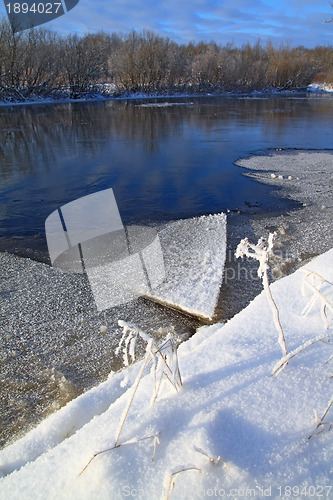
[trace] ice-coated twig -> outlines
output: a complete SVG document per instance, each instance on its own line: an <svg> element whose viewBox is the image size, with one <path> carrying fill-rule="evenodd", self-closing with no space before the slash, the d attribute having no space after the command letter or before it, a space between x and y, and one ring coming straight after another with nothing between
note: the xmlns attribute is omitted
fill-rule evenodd
<svg viewBox="0 0 333 500"><path fill-rule="evenodd" d="M154 379L154 393L153 402L157 397L163 377L166 377L173 386L178 391L182 385L182 382L178 364L177 347L172 333L168 334L164 342L159 347L156 343L149 335L135 325L119 320L118 323L123 329L123 334L116 350L117 355L123 346L123 357L126 367L129 363L128 353L134 362L135 356L134 352L136 340L140 336L147 344L146 355L149 353L147 365L152 363L151 373Z"/></svg>
<svg viewBox="0 0 333 500"><path fill-rule="evenodd" d="M237 247L235 254L235 258L241 258L244 256L258 260L259 266L257 273L262 280L263 286L267 296L272 312L275 326L278 332L278 341L282 351L285 356L287 355L287 348L284 334L280 320L278 308L274 300L270 289L267 272L269 268L269 259L273 253L273 249L275 238L275 233L270 233L268 239L260 238L258 241L257 245L251 244L247 238L242 240Z"/></svg>
<svg viewBox="0 0 333 500"><path fill-rule="evenodd" d="M322 342L326 342L330 340L333 336L333 334L332 334L321 337L319 337L312 339L311 339L306 342L293 351L289 353L285 356L274 366L273 370L272 375L276 375L280 373L288 362L294 357L301 352L317 343Z"/></svg>
<svg viewBox="0 0 333 500"><path fill-rule="evenodd" d="M163 377L167 379L175 389L178 392L182 385L182 382L178 364L177 349L171 333L169 333L165 341L159 347L154 340L154 339L134 325L121 320L117 322L123 329L123 334L117 350L118 353L123 344L124 361L128 361L128 351L134 361L134 342L139 335L147 344L146 349L146 355L133 386L133 390L124 410L121 419L116 435L115 446L117 444L130 408L144 372L147 366L152 363L151 373L154 380L154 390L152 400L152 404L155 402L159 392Z"/></svg>
<svg viewBox="0 0 333 500"><path fill-rule="evenodd" d="M302 314L307 315L318 301L320 302L320 309L321 313L326 329L330 327L327 312L330 311L333 315L333 306L327 297L321 290L324 286L328 286L333 291L333 284L320 275L312 271L306 269L302 269L306 274L303 280L302 285L302 292L304 296L306 293L306 288L311 290L313 294L305 308L303 309Z"/></svg>
<svg viewBox="0 0 333 500"><path fill-rule="evenodd" d="M182 381L179 368L176 344L175 344L172 333L166 337L166 341L161 346L157 347L156 352L159 356L157 362L153 363L155 386L152 403L154 403L158 395L163 378L164 376L175 389L178 393L182 385Z"/></svg>
<svg viewBox="0 0 333 500"><path fill-rule="evenodd" d="M135 325L126 322L122 320L118 320L118 325L122 327L123 331L122 337L116 350L114 354L118 355L122 347L123 353L123 357L124 365L127 366L129 365L129 360L128 355L130 355L133 363L135 360L135 347L137 338L140 337L148 344L151 339L151 337L142 330Z"/></svg>

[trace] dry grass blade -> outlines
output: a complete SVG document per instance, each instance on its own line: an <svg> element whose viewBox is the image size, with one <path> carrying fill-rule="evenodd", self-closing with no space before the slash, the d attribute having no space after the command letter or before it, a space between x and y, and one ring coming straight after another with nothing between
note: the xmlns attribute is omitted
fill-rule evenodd
<svg viewBox="0 0 333 500"><path fill-rule="evenodd" d="M199 472L203 472L200 468L193 466L189 466L191 467L184 467L172 473L171 473L167 489L166 490L166 500L169 500L170 496L170 494L172 491L175 485L176 480L180 473L188 471L195 470Z"/></svg>
<svg viewBox="0 0 333 500"><path fill-rule="evenodd" d="M160 443L158 436L159 435L157 435L154 440L154 447L153 451L152 462L153 462L155 457L157 445L158 444Z"/></svg>
<svg viewBox="0 0 333 500"><path fill-rule="evenodd" d="M303 280L302 287L304 295L305 293L305 285L313 292L313 295L309 302L301 313L307 315L314 305L319 299L320 302L320 307L323 319L325 323L326 328L329 329L329 322L327 314L328 309L333 315L333 306L325 294L321 292L321 287L326 286L333 287L332 283L317 273L304 269L303 271L307 273Z"/></svg>
<svg viewBox="0 0 333 500"><path fill-rule="evenodd" d="M167 340L162 346L158 347L158 352L160 353L161 357L165 364L174 382L172 382L176 389L180 389L182 385L182 381L181 377L178 363L177 348L173 340L172 336L167 339ZM172 370L167 361L168 357L163 355L163 351L167 348L171 353L171 357L174 361L175 366Z"/></svg>
<svg viewBox="0 0 333 500"><path fill-rule="evenodd" d="M156 436L152 435L154 436L148 436L138 439L133 439L123 443L119 444L117 444L109 448L103 450L94 454L86 465L81 471L79 475L82 475L83 473L88 467L95 458L100 455L110 451L114 450L123 446L126 446L131 444L135 444L142 441L155 438L155 442L157 438L158 440L158 435ZM156 445L155 443L155 447L156 449Z"/></svg>
<svg viewBox="0 0 333 500"><path fill-rule="evenodd" d="M156 348L154 355L154 370L153 368L154 376L154 394L152 400L152 404L156 401L164 376L175 389L178 393L182 386L182 381L179 369L177 351L177 349L172 338L169 338L164 344ZM155 355L159 355L158 364L156 362ZM158 381L157 380L157 372L159 372ZM160 369L162 365L164 369Z"/></svg>
<svg viewBox="0 0 333 500"><path fill-rule="evenodd" d="M325 410L322 416L317 425L315 432L308 437L308 439L311 439L312 437L317 435L323 432L325 428L325 426L328 426L328 431L330 431L331 430L333 426L333 422L324 422L324 420L329 411L333 404L333 397L332 397ZM321 429L318 431L319 427Z"/></svg>
<svg viewBox="0 0 333 500"><path fill-rule="evenodd" d="M155 381L154 386L154 401L157 397L163 376L167 378L178 392L182 384L178 363L177 349L171 333L163 344L159 348L151 337L134 325L128 324L123 321L118 321L119 325L123 328L123 334L117 350L118 353L124 344L123 352L125 364L129 364L128 355L129 353L133 361L135 359L134 352L136 338L139 336L147 343L146 350L146 355L132 388L132 392L123 411L119 426L116 433L115 442L113 446L94 454L82 471L80 475L84 472L96 456L119 447L155 437L152 461L154 461L158 440L158 436L151 436L137 440L127 442L122 444L118 444L119 439L135 395L145 370L150 363L153 363L153 372ZM160 366L164 367L160 375L160 379L158 385L156 383L156 374Z"/></svg>
<svg viewBox="0 0 333 500"><path fill-rule="evenodd" d="M220 462L221 462L227 467L230 469L232 468L230 467L219 455L217 459L215 459L209 456L206 452L199 448L195 447L194 446L195 451L196 451L203 455L207 457L210 462L215 465L216 465Z"/></svg>

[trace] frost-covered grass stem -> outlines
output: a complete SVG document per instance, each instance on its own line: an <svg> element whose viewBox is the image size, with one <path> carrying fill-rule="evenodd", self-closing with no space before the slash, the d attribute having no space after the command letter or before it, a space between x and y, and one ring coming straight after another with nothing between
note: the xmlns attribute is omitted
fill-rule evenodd
<svg viewBox="0 0 333 500"><path fill-rule="evenodd" d="M278 332L278 342L285 357L287 354L287 348L283 329L280 320L278 308L274 300L270 289L267 271L269 268L269 258L273 253L273 249L275 237L275 233L270 233L267 241L263 238L259 238L257 245L251 244L247 238L242 240L237 247L235 254L236 258L246 256L249 258L253 258L259 261L258 275L262 280L263 286L267 296L273 315L274 323Z"/></svg>
<svg viewBox="0 0 333 500"><path fill-rule="evenodd" d="M128 353L134 362L135 358L135 348L136 340L138 336L147 343L146 348L146 355L139 372L134 383L132 393L123 412L120 424L116 434L115 445L117 444L131 405L145 370L148 365L152 362L152 368L151 373L154 380L154 391L152 399L152 405L155 401L159 393L163 377L165 377L178 392L181 387L182 382L178 364L177 349L172 334L168 334L167 338L163 344L158 346L154 340L147 334L134 325L125 322L120 319L118 323L123 329L123 334L116 352L118 353L123 345L123 357L125 365L129 364Z"/></svg>
<svg viewBox="0 0 333 500"><path fill-rule="evenodd" d="M278 341L282 351L287 356L287 350L285 338L284 334L280 320L279 311L277 306L273 298L269 285L268 279L267 272L265 271L262 278L264 287L272 312L275 326L276 326L279 335L278 337Z"/></svg>
<svg viewBox="0 0 333 500"><path fill-rule="evenodd" d="M133 389L132 394L128 401L122 416L120 424L118 428L115 440L115 446L117 445L119 438L129 411L130 407L132 403L140 382L143 374L146 367L149 363L151 359L150 352L148 351L139 373L137 377L133 386Z"/></svg>
<svg viewBox="0 0 333 500"><path fill-rule="evenodd" d="M289 361L298 354L308 348L320 342L326 342L330 340L333 336L333 334L329 334L322 337L317 338L309 340L303 344L295 350L291 352L281 359L273 369L272 375L276 375L280 373Z"/></svg>

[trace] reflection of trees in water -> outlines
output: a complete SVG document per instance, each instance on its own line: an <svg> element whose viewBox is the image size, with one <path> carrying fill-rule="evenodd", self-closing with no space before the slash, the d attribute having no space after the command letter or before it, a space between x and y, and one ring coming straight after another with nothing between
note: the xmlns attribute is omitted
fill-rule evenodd
<svg viewBox="0 0 333 500"><path fill-rule="evenodd" d="M59 162L59 152L65 149L71 152L72 157L88 154L98 155L104 148L108 139L140 143L144 149L150 153L156 152L164 139L179 141L184 132L184 127L194 127L209 134L221 126L237 126L242 121L255 126L263 122L268 133L273 128L279 133L291 119L311 121L314 116L319 117L331 116L331 110L324 101L304 100L298 106L290 99L277 98L273 99L214 99L214 106L208 98L179 102L170 100L168 106L162 107L163 101L159 99L149 101L149 107L146 101L111 101L100 103L55 104L44 106L11 107L1 109L0 171L3 182L19 175L33 173L41 169L46 172Z"/></svg>
<svg viewBox="0 0 333 500"><path fill-rule="evenodd" d="M112 103L103 104L75 104L51 105L47 107L33 107L8 108L1 110L1 127L0 131L2 138L0 145L0 170L3 180L16 176L18 171L22 174L26 174L37 171L41 166L45 170L51 169L53 164L59 162L58 153L64 145L70 151L72 156L81 155L88 151L95 155L103 148L107 139L120 138L125 141L139 141L150 151L156 149L160 140L171 134L176 135L184 114L181 110L177 109L177 115L161 109L146 109L123 103Z"/></svg>
<svg viewBox="0 0 333 500"><path fill-rule="evenodd" d="M290 120L297 120L309 124L318 119L331 120L332 114L332 108L325 103L325 98L320 100L315 97L307 98L304 93L300 101L296 98L286 98L282 96L267 98L263 97L255 98L251 97L229 98L212 98L218 103L216 107L210 106L204 106L209 102L209 98L204 98L193 101L191 112L188 116L188 124L199 128L209 134L219 126L229 126L233 124L238 127L245 122L248 127L252 124L256 127L261 124L263 125L263 134L278 133L290 125ZM332 98L327 96L328 101L332 104Z"/></svg>

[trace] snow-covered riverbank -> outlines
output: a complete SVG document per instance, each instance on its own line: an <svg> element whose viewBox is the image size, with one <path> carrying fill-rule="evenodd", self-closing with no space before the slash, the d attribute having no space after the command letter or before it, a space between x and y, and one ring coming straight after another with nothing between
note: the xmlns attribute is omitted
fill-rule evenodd
<svg viewBox="0 0 333 500"><path fill-rule="evenodd" d="M195 88L190 86L179 90L171 90L168 92L145 92L119 91L114 85L110 84L99 85L97 89L84 93L73 98L69 91L60 91L50 92L45 96L29 93L25 96L23 91L6 99L0 100L0 106L46 104L70 102L85 102L102 100L135 99L160 99L162 100L184 98L209 97L236 97L251 96L255 97L262 96L266 97L277 96L294 96L306 94L310 96L314 94L325 94L329 95L333 92L332 85L323 83L324 84L312 84L305 88L282 89L273 87L259 88L256 90L236 89L227 91L222 88L216 89L215 87L202 89Z"/></svg>
<svg viewBox="0 0 333 500"><path fill-rule="evenodd" d="M228 246L224 281L221 291L219 306L222 311L228 311L230 319L232 312L237 312L259 293L261 285L256 275L256 266L251 262L246 262L246 267L234 258L234 251L239 241L246 235L254 242L274 230L277 234L274 250L275 255L271 261L271 279L278 279L291 273L315 256L329 250L333 245L332 221L333 217L333 151L299 150L274 150L238 160L235 164L243 168L244 174L258 181L273 186L276 199L276 211L254 214L249 218L244 214L230 214L228 218ZM296 208L287 211L279 209L281 197L296 201ZM237 305L233 298L238 296Z"/></svg>
<svg viewBox="0 0 333 500"><path fill-rule="evenodd" d="M326 362L332 355L332 343L317 343L290 360L283 372L277 376L271 376L273 368L282 356L266 296L263 292L244 310L225 325L215 325L201 329L179 348L179 365L183 383L182 389L177 393L168 384L152 407L150 403L154 384L148 368L139 385L120 436L119 444L134 442L106 452L96 457L80 476L82 470L95 453L112 447L122 415L133 390L132 386L142 364L135 364L125 373L111 374L106 382L84 394L50 417L24 438L0 453L0 469L3 476L0 486L3 498L77 499L138 497L156 499L169 497L178 499L218 496L244 497L251 491L252 496L280 498L292 491L295 498L309 497L321 494L327 498L332 498L333 439L327 425L319 427L323 432L308 439L316 430L316 426L332 395L332 364ZM272 284L272 292L279 309L289 352L311 339L332 334L333 317L328 309L329 330L323 320L319 300L306 316L302 312L312 296L310 288L302 296L302 283L309 272L316 273L331 282L323 290L328 301L333 299L333 250L329 250L290 276ZM324 420L332 421L332 409Z"/></svg>

